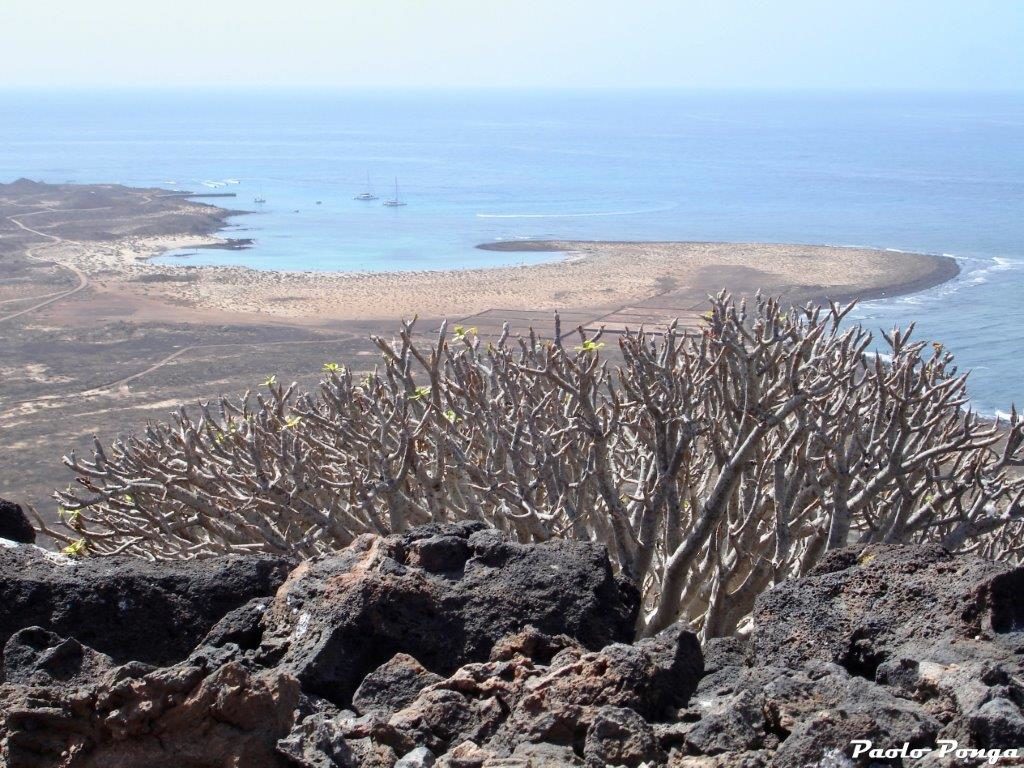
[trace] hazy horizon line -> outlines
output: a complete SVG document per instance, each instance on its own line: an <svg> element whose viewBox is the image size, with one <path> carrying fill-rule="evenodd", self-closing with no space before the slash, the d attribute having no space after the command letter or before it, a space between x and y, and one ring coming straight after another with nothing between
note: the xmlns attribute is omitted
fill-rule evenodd
<svg viewBox="0 0 1024 768"><path fill-rule="evenodd" d="M638 85L632 86L610 85L502 85L489 86L471 85L412 85L408 86L386 85L288 84L201 84L144 85L138 84L83 84L69 85L47 84L0 84L0 92L25 91L70 92L214 92L237 91L264 92L357 92L380 93L499 92L668 92L691 93L724 92L747 93L816 93L899 94L904 93L927 94L1024 94L1024 86L1012 88L1006 87L978 88L957 87L943 88L916 86L762 86Z"/></svg>

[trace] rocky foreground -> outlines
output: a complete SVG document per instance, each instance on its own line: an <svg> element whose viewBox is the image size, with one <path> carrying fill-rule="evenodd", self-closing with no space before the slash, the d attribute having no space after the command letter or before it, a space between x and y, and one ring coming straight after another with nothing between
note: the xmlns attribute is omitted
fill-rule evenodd
<svg viewBox="0 0 1024 768"><path fill-rule="evenodd" d="M733 766L982 765L990 753L940 755L936 745L956 741L961 751L1024 748L1024 571L927 546L835 551L807 578L782 584L760 598L749 637L713 640L703 648L689 629L678 625L653 638L632 642L638 599L635 587L614 575L603 547L563 540L526 547L473 523L422 528L389 537L364 536L339 554L297 564L263 555L156 565L119 557L75 561L12 541L0 546L0 764L14 768L248 768L588 766ZM905 752L902 758L855 753L854 739ZM999 764L1016 764L1011 752Z"/></svg>

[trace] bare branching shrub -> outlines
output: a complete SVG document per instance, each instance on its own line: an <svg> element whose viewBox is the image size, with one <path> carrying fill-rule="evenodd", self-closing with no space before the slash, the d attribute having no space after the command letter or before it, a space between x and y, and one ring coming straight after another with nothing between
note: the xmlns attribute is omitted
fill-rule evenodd
<svg viewBox="0 0 1024 768"><path fill-rule="evenodd" d="M758 299L751 309L723 295L713 301L702 332L629 333L619 340L623 364L615 369L600 359L601 335L552 342L504 336L494 345L461 328L427 343L415 341L411 323L391 342L375 339L384 357L379 371L361 380L331 364L317 397L269 381L257 396L197 407L105 449L97 442L91 462L72 455L65 462L78 474L81 490L59 493L65 530L52 532L86 553L172 558L255 550L309 555L342 547L363 532L385 533L432 521L480 519L528 542L564 536L605 542L617 566L643 586L642 632L652 633L683 616L711 636L732 632L750 611L756 595L778 581L805 573L829 550L855 542L934 542L1000 559L1018 558L1023 546L1022 426L1014 412L1007 429L982 422L966 408L965 380L941 345L913 341L902 331L885 336L886 356L875 355L869 332L841 323L849 308L783 310L775 300Z"/></svg>

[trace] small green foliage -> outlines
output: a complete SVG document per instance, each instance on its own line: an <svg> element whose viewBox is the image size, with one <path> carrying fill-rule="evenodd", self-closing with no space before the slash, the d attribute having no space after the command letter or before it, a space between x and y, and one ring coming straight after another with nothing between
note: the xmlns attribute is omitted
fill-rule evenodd
<svg viewBox="0 0 1024 768"><path fill-rule="evenodd" d="M74 523L81 515L80 510L69 510L62 506L58 506L57 513L59 518L69 524Z"/></svg>
<svg viewBox="0 0 1024 768"><path fill-rule="evenodd" d="M276 385L277 383L276 375L270 375L263 383L263 385L268 387Z"/></svg>
<svg viewBox="0 0 1024 768"><path fill-rule="evenodd" d="M444 416L447 421L454 424L462 420L457 415L454 410L450 409L444 411Z"/></svg>
<svg viewBox="0 0 1024 768"><path fill-rule="evenodd" d="M344 373L345 368L337 363L332 362L328 362L323 365L323 371L328 373L332 373L339 374Z"/></svg>
<svg viewBox="0 0 1024 768"><path fill-rule="evenodd" d="M301 417L297 416L294 416L286 420L284 427L288 429L296 427L301 421Z"/></svg>
<svg viewBox="0 0 1024 768"><path fill-rule="evenodd" d="M454 329L454 335L456 339L461 340L465 339L466 336L472 334L474 335L478 332L476 327L465 328L460 325L456 325Z"/></svg>
<svg viewBox="0 0 1024 768"><path fill-rule="evenodd" d="M215 433L214 435L214 439L217 444L222 443L226 437L230 437L237 433L238 429L237 425L233 422L229 422L224 429ZM252 420L252 416L247 416L246 418L247 422Z"/></svg>
<svg viewBox="0 0 1024 768"><path fill-rule="evenodd" d="M421 400L429 397L431 391L430 387L424 386L420 386L415 389L414 393L411 394L407 397L411 400Z"/></svg>
<svg viewBox="0 0 1024 768"><path fill-rule="evenodd" d="M595 342L591 340L585 340L583 343L575 348L577 351L585 353L595 353L606 345L602 342Z"/></svg>
<svg viewBox="0 0 1024 768"><path fill-rule="evenodd" d="M62 549L61 553L70 557L80 557L86 554L87 548L86 540L83 538L75 541Z"/></svg>

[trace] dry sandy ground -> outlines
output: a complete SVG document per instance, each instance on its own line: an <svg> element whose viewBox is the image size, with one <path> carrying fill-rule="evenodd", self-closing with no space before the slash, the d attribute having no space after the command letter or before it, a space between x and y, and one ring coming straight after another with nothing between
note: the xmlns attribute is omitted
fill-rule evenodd
<svg viewBox="0 0 1024 768"><path fill-rule="evenodd" d="M168 319L156 304L193 309L193 319L221 314L234 319L247 315L308 324L332 321L376 321L392 324L402 317L463 318L505 310L548 314L557 311L592 315L592 322L606 317L610 326L629 316L643 317L651 324L701 311L707 296L724 288L737 293L768 292L799 301L826 297L879 296L933 284L956 274L951 261L930 256L873 250L789 244L548 242L525 245L552 251L552 260L546 264L445 272L365 273L275 272L231 267L200 267L151 264L147 259L164 251L214 243L216 238L205 236L129 237L109 243L70 243L54 241L36 253L59 264L79 268L95 280L98 297L111 293L121 304L134 298L143 319Z"/></svg>

